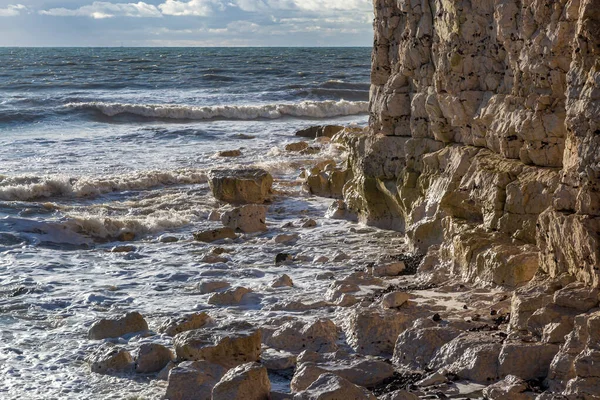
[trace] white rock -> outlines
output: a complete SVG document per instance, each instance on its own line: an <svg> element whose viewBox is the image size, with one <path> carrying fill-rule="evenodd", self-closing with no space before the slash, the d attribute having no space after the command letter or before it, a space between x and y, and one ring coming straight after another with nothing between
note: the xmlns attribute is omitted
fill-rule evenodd
<svg viewBox="0 0 600 400"><path fill-rule="evenodd" d="M396 308L401 306L406 303L410 299L410 295L404 292L392 292L385 294L382 298L381 303L382 307L387 308Z"/></svg>
<svg viewBox="0 0 600 400"><path fill-rule="evenodd" d="M234 208L231 210L223 212L220 219L224 226L246 233L258 232L267 230L266 221L266 207L264 206L253 204L249 204L243 206Z"/></svg>
<svg viewBox="0 0 600 400"><path fill-rule="evenodd" d="M254 362L240 365L228 371L214 387L212 393L212 400L269 400L270 396L271 386L266 367Z"/></svg>
<svg viewBox="0 0 600 400"><path fill-rule="evenodd" d="M329 373L324 373L315 380L306 390L294 395L294 400L376 400L375 396L367 390L356 385L337 375Z"/></svg>
<svg viewBox="0 0 600 400"><path fill-rule="evenodd" d="M135 362L135 370L139 373L152 373L161 371L174 358L171 350L162 345L154 343L146 343L141 345Z"/></svg>
<svg viewBox="0 0 600 400"><path fill-rule="evenodd" d="M148 326L142 315L137 312L130 312L122 317L113 319L102 319L94 323L90 328L88 333L88 337L94 340L98 340L106 338L116 338L127 334L146 331L148 330Z"/></svg>
<svg viewBox="0 0 600 400"><path fill-rule="evenodd" d="M270 286L274 288L283 287L294 287L293 282L291 278L286 274L283 274L283 275L273 281Z"/></svg>
<svg viewBox="0 0 600 400"><path fill-rule="evenodd" d="M211 400L212 389L221 378L226 373L227 369L219 365L204 361L185 361L170 370L168 377L168 382L165 397L168 400Z"/></svg>

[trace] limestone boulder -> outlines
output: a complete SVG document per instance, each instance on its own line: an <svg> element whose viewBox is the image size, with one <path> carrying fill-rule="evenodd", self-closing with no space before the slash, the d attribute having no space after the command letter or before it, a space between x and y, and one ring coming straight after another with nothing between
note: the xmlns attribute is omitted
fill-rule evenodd
<svg viewBox="0 0 600 400"><path fill-rule="evenodd" d="M314 362L305 362L299 365L291 382L291 386L292 392L299 392L306 389L309 386L323 373L332 373L342 377L354 384L365 387L372 387L381 383L392 376L394 372L394 368L389 364L385 362L373 359L365 358L349 358L336 359L328 361Z"/></svg>
<svg viewBox="0 0 600 400"><path fill-rule="evenodd" d="M208 300L208 303L214 305L220 305L224 306L231 305L236 305L240 304L243 300L245 295L252 293L252 290L247 288L241 287L235 287L237 288L230 289L223 292L219 292L212 294Z"/></svg>
<svg viewBox="0 0 600 400"><path fill-rule="evenodd" d="M194 232L193 236L195 240L205 242L212 242L220 240L229 239L236 239L237 236L233 228L228 227L221 227L223 228L218 228L200 231Z"/></svg>
<svg viewBox="0 0 600 400"><path fill-rule="evenodd" d="M218 157L238 157L242 155L242 153L239 149L235 149L233 150L225 150L217 152L216 155Z"/></svg>
<svg viewBox="0 0 600 400"><path fill-rule="evenodd" d="M432 327L418 328L412 327L406 330L399 335L396 341L392 360L395 365L406 368L411 369L423 370L433 358L436 353L446 344L460 335L461 331L451 327L448 326L444 327Z"/></svg>
<svg viewBox="0 0 600 400"><path fill-rule="evenodd" d="M165 321L158 327L157 332L170 336L174 336L182 332L201 328L211 322L212 320L206 312L201 312L192 314L179 318L170 318Z"/></svg>
<svg viewBox="0 0 600 400"><path fill-rule="evenodd" d="M285 150L289 152L299 152L305 150L309 147L308 143L304 141L302 141L298 142L290 143L285 146Z"/></svg>
<svg viewBox="0 0 600 400"><path fill-rule="evenodd" d="M320 137L325 137L332 138L336 134L342 131L344 128L343 126L331 125L325 125L321 126L312 126L298 131L294 134L296 136L314 139Z"/></svg>
<svg viewBox="0 0 600 400"><path fill-rule="evenodd" d="M258 361L261 353L261 331L247 327L245 331L234 327L229 328L225 327L195 330L184 332L175 336L174 341L177 358L181 360L203 360L221 365L227 368L231 368L238 365L249 362Z"/></svg>
<svg viewBox="0 0 600 400"><path fill-rule="evenodd" d="M230 169L226 170L211 170L208 174L208 179L211 190L215 198L222 201L230 203L253 203L260 204L269 200L271 195L272 189L273 178L267 171L260 169Z"/></svg>
<svg viewBox="0 0 600 400"><path fill-rule="evenodd" d="M284 350L298 353L304 350L311 350L321 352L329 352L337 349L338 331L337 327L331 320L325 319L320 319L311 322L291 321L284 324L280 327L269 337L265 339L265 344L272 348Z"/></svg>
<svg viewBox="0 0 600 400"><path fill-rule="evenodd" d="M266 222L266 208L267 207L255 204L248 204L223 212L221 215L221 221L223 225L232 229L246 233L250 233L259 232L267 230Z"/></svg>
<svg viewBox="0 0 600 400"><path fill-rule="evenodd" d="M385 294L381 299L381 303L382 307L387 308L396 308L401 306L406 303L410 299L410 295L404 292L400 292L396 291L398 292L393 292Z"/></svg>
<svg viewBox="0 0 600 400"><path fill-rule="evenodd" d="M547 343L536 342L532 343L526 343L519 341L506 341L503 345L498 357L498 374L501 378L512 374L526 380L544 378L548 375L550 365L559 348L558 345Z"/></svg>
<svg viewBox="0 0 600 400"><path fill-rule="evenodd" d="M270 400L271 386L266 368L260 364L253 362L240 365L229 370L214 387L212 391L212 400Z"/></svg>
<svg viewBox="0 0 600 400"><path fill-rule="evenodd" d="M329 373L324 373L317 378L307 389L294 395L293 400L338 400L342 399L365 400L376 400L374 395L364 388L353 384L347 380L337 375Z"/></svg>
<svg viewBox="0 0 600 400"><path fill-rule="evenodd" d="M145 343L140 346L135 362L135 371L139 373L153 373L161 371L167 364L173 360L174 356L170 349L162 345L154 343Z"/></svg>
<svg viewBox="0 0 600 400"><path fill-rule="evenodd" d="M110 343L104 343L91 354L86 360L88 363L92 372L100 374L112 374L131 370L133 366L133 359L128 350Z"/></svg>
<svg viewBox="0 0 600 400"><path fill-rule="evenodd" d="M148 324L140 313L136 312L130 312L121 317L112 319L102 319L93 323L89 330L88 335L89 339L95 340L99 340L107 338L114 338L137 332L143 332L148 330Z"/></svg>
<svg viewBox="0 0 600 400"><path fill-rule="evenodd" d="M268 348L263 350L261 354L261 364L265 366L269 370L275 370L275 371L288 369L293 368L296 364L297 357L290 352Z"/></svg>
<svg viewBox="0 0 600 400"><path fill-rule="evenodd" d="M278 278L272 281L270 286L274 288L283 287L294 287L293 282L291 278L286 274L284 274Z"/></svg>
<svg viewBox="0 0 600 400"><path fill-rule="evenodd" d="M410 326L417 316L410 311L383 310L378 308L358 308L352 310L344 320L343 328L346 334L348 344L358 353L370 355L392 354L396 340L401 333Z"/></svg>
<svg viewBox="0 0 600 400"><path fill-rule="evenodd" d="M460 379L467 379L474 382L484 384L497 381L499 379L498 366L498 359L502 348L502 344L500 339L484 333L470 332L461 334L449 342L443 345L428 364L428 368L432 370L437 370L442 368L457 375Z"/></svg>
<svg viewBox="0 0 600 400"><path fill-rule="evenodd" d="M525 393L528 387L527 382L520 378L514 375L508 375L501 381L495 383L483 389L483 393L486 399L495 400L530 400L535 398L535 394L531 393Z"/></svg>
<svg viewBox="0 0 600 400"><path fill-rule="evenodd" d="M227 371L225 367L205 361L184 361L169 371L165 400L211 400L212 392L213 387L217 384Z"/></svg>
<svg viewBox="0 0 600 400"><path fill-rule="evenodd" d="M386 263L376 265L372 268L372 272L374 276L384 277L387 276L395 276L399 275L403 271L404 271L406 267L403 261L398 262Z"/></svg>

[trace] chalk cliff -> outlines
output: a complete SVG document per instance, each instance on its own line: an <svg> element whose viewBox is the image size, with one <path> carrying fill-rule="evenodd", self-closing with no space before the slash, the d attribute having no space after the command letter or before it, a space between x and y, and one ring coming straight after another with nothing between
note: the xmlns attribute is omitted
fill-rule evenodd
<svg viewBox="0 0 600 400"><path fill-rule="evenodd" d="M374 41L369 130L349 135L351 178L344 190L345 202L365 223L405 232L414 250L428 255L425 261L468 281L516 287L529 282L535 274L556 277L566 274L587 285L600 287L600 0L375 0Z"/></svg>

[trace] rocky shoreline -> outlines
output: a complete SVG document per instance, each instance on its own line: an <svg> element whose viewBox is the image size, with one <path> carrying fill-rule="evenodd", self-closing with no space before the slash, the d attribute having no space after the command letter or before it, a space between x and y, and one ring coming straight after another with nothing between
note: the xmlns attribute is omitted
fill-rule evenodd
<svg viewBox="0 0 600 400"><path fill-rule="evenodd" d="M194 239L211 246L202 261L214 265L228 262L231 251L253 252L252 242L266 236L282 250L265 263L264 270L286 268L266 286L244 287L229 279L206 276L196 290L206 296L207 310L168 319L154 326L137 313L98 321L90 327L89 340L102 341L87 359L91 372L126 377L146 376L162 382L153 391L157 397L169 399L364 399L475 398L503 399L598 398L598 324L600 324L599 291L566 274L553 279L539 272L530 282L519 287L473 284L436 267L431 256L415 253L403 234L352 224L346 225L338 240L359 248L372 245L371 252L347 254L341 251L313 256L297 250L308 236L317 241L324 221L340 218L352 219L352 210L345 209L341 199L352 178L345 161L330 159L307 167L296 181L275 181L264 169L217 170L207 174L213 197L223 199L208 217L211 228L194 234ZM267 222L284 204L300 194L289 189L295 187L309 194L329 197L333 203L322 218L313 216L277 226ZM339 129L331 138L297 142L286 151L301 152L313 148L327 154L329 146L337 148L336 154L352 152L347 143L360 132L358 128ZM262 295L287 290L287 299L268 303ZM258 307L260 317L246 320L242 310ZM237 308L242 314L226 316ZM306 276L307 267L315 271ZM304 296L291 293L309 292Z"/></svg>

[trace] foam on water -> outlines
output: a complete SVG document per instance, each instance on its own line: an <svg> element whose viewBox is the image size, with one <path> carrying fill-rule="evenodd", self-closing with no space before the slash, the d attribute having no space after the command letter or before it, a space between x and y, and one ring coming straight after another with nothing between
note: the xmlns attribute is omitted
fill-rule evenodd
<svg viewBox="0 0 600 400"><path fill-rule="evenodd" d="M309 197L296 179L301 169L327 158L340 159L335 146L324 146L318 155L285 152L285 144L305 139L294 137L294 131L314 125L366 123L368 90L370 49L0 49L3 66L0 88L3 92L0 129L0 312L0 399L162 398L166 385L153 378L129 373L113 376L91 374L85 359L100 343L86 339L92 321L130 311L140 311L154 330L164 319L206 309L220 322L242 319L259 325L269 318L301 318L331 317L329 309L311 310L310 315L287 310L280 305L294 300L309 303L323 296L330 281L315 281L315 275L327 271L343 274L366 258L371 261L382 253L379 242L393 249L394 234L370 231L368 247L357 247L361 234L350 232L351 223L322 218L332 200ZM238 166L261 166L275 176L275 197L267 212L268 231L214 244L193 241L193 232L220 225L207 219L208 213L223 206L210 195L205 170ZM200 293L196 285L208 279L223 279L256 291L252 301L237 307L218 307L207 304L208 296ZM354 260L323 265L307 261L275 266L273 260L280 251L314 257L342 250ZM115 340L134 352L147 340L172 346L170 338L133 336ZM133 252L110 252L124 232L134 233ZM215 245L227 248L224 262L212 265L203 258ZM295 287L274 290L269 282L284 273L292 277ZM304 216L316 219L319 226L309 229L289 227ZM281 244L273 239L278 233L299 233L297 243ZM241 149L242 156L234 159L213 157L220 150ZM180 239L175 243L161 243L164 234ZM21 114L35 118L12 118Z"/></svg>
<svg viewBox="0 0 600 400"><path fill-rule="evenodd" d="M186 184L196 184L206 182L206 175L204 171L195 169L183 169L174 171L144 171L135 173L101 177L92 177L86 176L80 177L58 176L0 176L0 200L11 201L28 201L60 197L85 197L90 198L113 192L129 190L142 190L160 186L166 186Z"/></svg>
<svg viewBox="0 0 600 400"><path fill-rule="evenodd" d="M202 107L183 105L157 104L132 104L93 102L81 103L69 103L64 106L73 109L94 110L99 111L105 115L111 117L123 114L129 114L148 118L188 120L233 119L233 120L272 119L287 117L327 118L341 116L364 114L368 112L368 102L352 102L344 100L337 101L305 101L293 104L240 105L208 106Z"/></svg>

